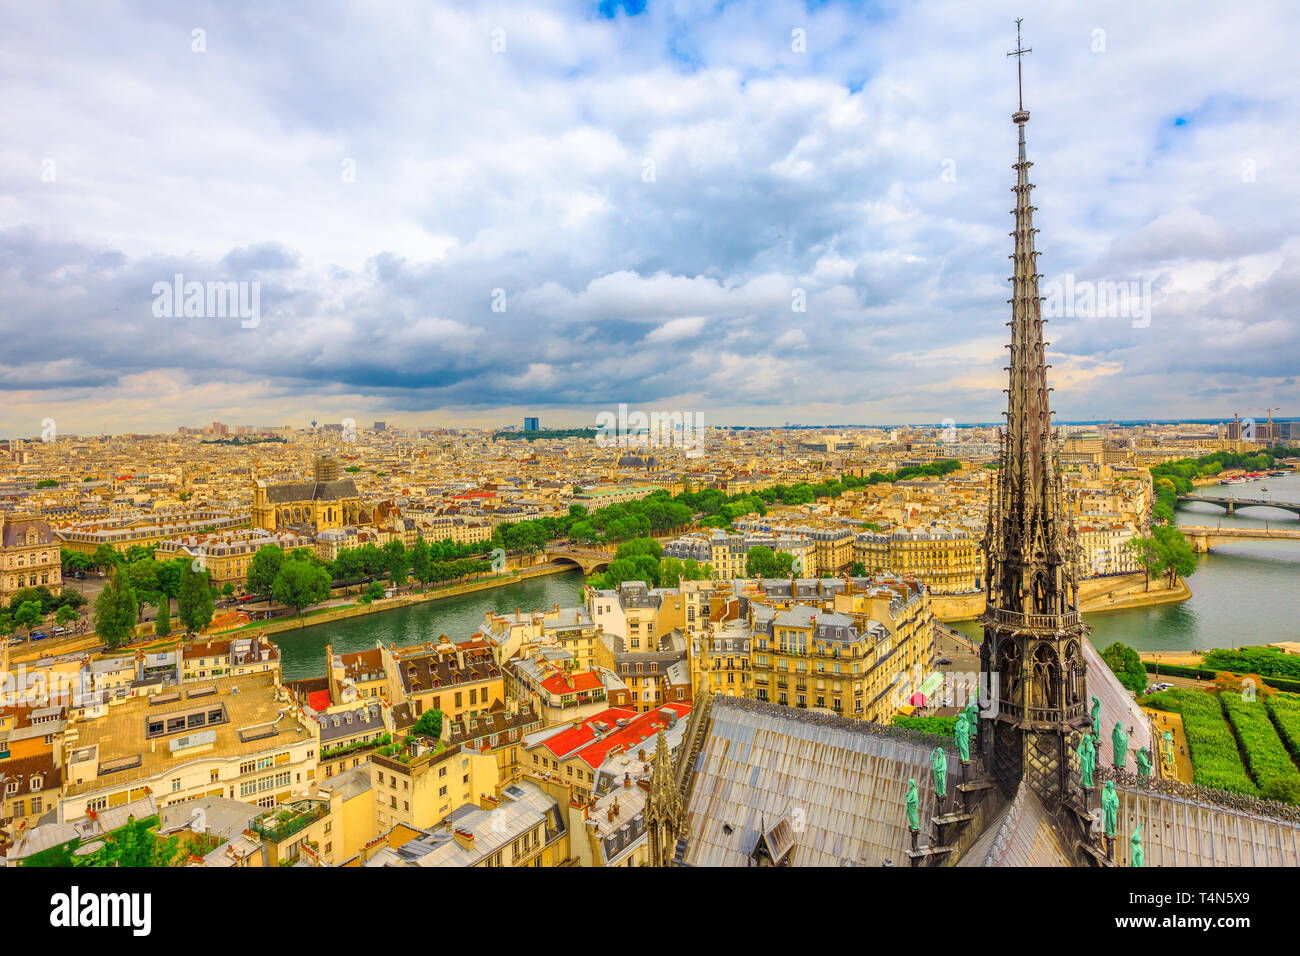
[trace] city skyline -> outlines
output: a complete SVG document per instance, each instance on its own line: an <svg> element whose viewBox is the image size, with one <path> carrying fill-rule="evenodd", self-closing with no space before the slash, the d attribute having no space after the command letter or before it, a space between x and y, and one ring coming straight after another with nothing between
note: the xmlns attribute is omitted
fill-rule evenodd
<svg viewBox="0 0 1300 956"><path fill-rule="evenodd" d="M1007 12L954 10L923 23L914 8L769 6L760 11L669 9L635 3L405 12L382 24L339 9L311 24L239 7L188 18L156 11L64 21L52 10L9 11L7 71L21 94L4 153L10 226L0 236L9 355L0 432L28 435L48 416L70 432L170 431L183 422L378 419L489 427L529 414L573 427L618 404L706 411L714 421L745 424L996 420L1001 393L1006 214L1011 199L1004 116L1015 106L1010 73L986 68L1007 49ZM1046 283L1061 290L1049 335L1060 419L1260 417L1267 407L1295 408L1296 321L1284 303L1300 271L1291 223L1298 181L1278 163L1297 133L1278 120L1297 79L1280 69L1291 11L1267 10L1276 23L1211 21L1208 5L1156 30L1120 4L1035 24L1037 51L1024 66L1028 103L1034 111ZM257 283L259 320L159 315L158 284ZM1075 288L1134 289L1135 314L1093 318ZM1251 57L1185 55L1211 42L1215 50L1252 48ZM45 73L48 58L77 58L78 68Z"/></svg>

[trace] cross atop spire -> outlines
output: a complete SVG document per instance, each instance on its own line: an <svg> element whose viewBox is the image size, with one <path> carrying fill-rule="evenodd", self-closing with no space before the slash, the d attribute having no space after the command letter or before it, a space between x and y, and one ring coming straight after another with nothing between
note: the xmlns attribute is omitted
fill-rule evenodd
<svg viewBox="0 0 1300 956"><path fill-rule="evenodd" d="M1017 28L1017 50L1006 53L1008 57L1013 56L1017 57L1018 94L1019 112L1023 112L1022 67L1023 55L1032 52L1032 48L1023 48L1020 33L1020 28L1023 18L1017 18L1015 21Z"/></svg>

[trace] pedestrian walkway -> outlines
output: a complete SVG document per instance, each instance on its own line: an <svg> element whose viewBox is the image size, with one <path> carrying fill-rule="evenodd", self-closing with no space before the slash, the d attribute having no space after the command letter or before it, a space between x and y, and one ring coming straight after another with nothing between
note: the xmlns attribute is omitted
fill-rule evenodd
<svg viewBox="0 0 1300 956"><path fill-rule="evenodd" d="M1193 784L1193 772L1181 715L1144 707L1143 711L1151 718L1155 732L1152 736L1157 740L1162 740L1166 731L1173 732L1174 746L1175 771L1178 781L1189 784ZM1153 762L1159 761L1159 753L1153 755Z"/></svg>

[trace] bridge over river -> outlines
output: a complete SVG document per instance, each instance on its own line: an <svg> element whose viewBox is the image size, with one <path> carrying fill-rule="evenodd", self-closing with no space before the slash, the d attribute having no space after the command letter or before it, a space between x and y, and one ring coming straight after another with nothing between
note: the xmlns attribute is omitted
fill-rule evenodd
<svg viewBox="0 0 1300 956"><path fill-rule="evenodd" d="M1212 547L1244 540L1291 540L1300 542L1300 528L1261 528L1225 527L1214 528L1191 526L1179 526L1196 553L1207 553Z"/></svg>
<svg viewBox="0 0 1300 956"><path fill-rule="evenodd" d="M1287 511L1300 517L1300 504L1274 500L1238 498L1227 496L1214 496L1194 494L1178 495L1178 503L1191 502L1199 502L1223 507L1229 515L1234 515L1236 511L1244 508L1265 507Z"/></svg>

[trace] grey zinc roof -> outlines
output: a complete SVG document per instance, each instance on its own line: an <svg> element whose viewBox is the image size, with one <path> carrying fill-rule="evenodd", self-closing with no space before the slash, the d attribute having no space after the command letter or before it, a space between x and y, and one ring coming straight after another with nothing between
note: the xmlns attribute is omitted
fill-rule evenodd
<svg viewBox="0 0 1300 956"><path fill-rule="evenodd" d="M1119 721L1130 735L1128 739L1129 752L1126 758L1126 769L1136 772L1137 768L1135 754L1137 749L1151 747L1151 732L1149 720L1129 691L1123 687L1088 639L1082 642L1085 662L1087 666L1087 692L1089 697L1096 696L1101 704L1100 727L1101 743L1099 758L1109 765L1112 761L1111 733ZM1091 699L1085 708L1091 713Z"/></svg>
<svg viewBox="0 0 1300 956"><path fill-rule="evenodd" d="M887 858L897 864L904 862L910 845L905 803L908 779L915 778L920 791L922 820L934 815L935 805L929 761L931 748L875 725L825 718L795 709L717 696L695 769L687 810L690 838L685 861L697 866L745 866L761 832L789 814L795 831L790 863L796 866L882 865ZM950 780L957 772L956 761L950 757Z"/></svg>
<svg viewBox="0 0 1300 956"><path fill-rule="evenodd" d="M1074 865L1073 851L1062 828L1054 816L1048 813L1027 782L1022 781L1013 800L958 862L959 866L1061 867Z"/></svg>
<svg viewBox="0 0 1300 956"><path fill-rule="evenodd" d="M1121 865L1129 864L1128 838L1141 821L1145 866L1300 866L1300 824L1219 806L1177 795L1118 786Z"/></svg>

